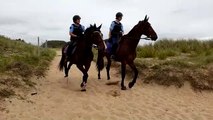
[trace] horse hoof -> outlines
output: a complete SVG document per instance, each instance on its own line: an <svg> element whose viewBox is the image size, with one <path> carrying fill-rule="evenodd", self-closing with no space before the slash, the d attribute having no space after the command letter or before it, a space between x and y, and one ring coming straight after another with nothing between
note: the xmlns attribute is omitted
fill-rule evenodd
<svg viewBox="0 0 213 120"><path fill-rule="evenodd" d="M99 80L102 78L98 77Z"/></svg>
<svg viewBox="0 0 213 120"><path fill-rule="evenodd" d="M109 80L110 80L110 78L106 79Z"/></svg>
<svg viewBox="0 0 213 120"><path fill-rule="evenodd" d="M81 89L82 87L81 91L86 91L86 83L82 82L84 83L81 83Z"/></svg>
<svg viewBox="0 0 213 120"><path fill-rule="evenodd" d="M126 86L122 86L124 87L121 87L121 90L127 90Z"/></svg>
<svg viewBox="0 0 213 120"><path fill-rule="evenodd" d="M131 82L130 81L128 85L130 89L131 88L134 86L134 83Z"/></svg>
<svg viewBox="0 0 213 120"><path fill-rule="evenodd" d="M81 92L86 92L86 89L82 89Z"/></svg>
<svg viewBox="0 0 213 120"><path fill-rule="evenodd" d="M64 76L65 78L69 76L67 75Z"/></svg>

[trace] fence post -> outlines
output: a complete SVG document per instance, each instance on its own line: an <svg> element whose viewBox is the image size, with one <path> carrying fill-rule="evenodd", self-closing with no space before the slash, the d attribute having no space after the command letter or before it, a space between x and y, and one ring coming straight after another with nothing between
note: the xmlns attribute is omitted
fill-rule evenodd
<svg viewBox="0 0 213 120"><path fill-rule="evenodd" d="M45 43L45 48L49 47L48 46L47 41L48 43L47 39Z"/></svg>
<svg viewBox="0 0 213 120"><path fill-rule="evenodd" d="M38 51L38 56L40 56L40 41L38 36L38 49L37 53Z"/></svg>

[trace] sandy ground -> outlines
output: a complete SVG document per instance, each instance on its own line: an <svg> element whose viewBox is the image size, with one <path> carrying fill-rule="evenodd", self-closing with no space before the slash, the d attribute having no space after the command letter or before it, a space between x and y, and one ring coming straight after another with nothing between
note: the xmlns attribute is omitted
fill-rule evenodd
<svg viewBox="0 0 213 120"><path fill-rule="evenodd" d="M45 79L40 80L36 91L31 92L37 92L37 94L32 96L31 94L28 95L26 100L21 100L16 97L6 100L6 110L0 113L0 120L213 120L213 92L208 92L196 93L187 85L180 89L173 87L166 88L161 86L144 84L139 80L132 90L120 91L120 84L108 86L107 83L105 71L102 72L102 80L97 80L97 72L93 63L89 72L89 77L86 92L80 92L80 86L82 74L74 65L72 69L67 83L63 73L57 70L57 66L61 56L57 56L53 61L47 76ZM112 81L120 81L120 76L115 76L115 70L111 70L112 77Z"/></svg>

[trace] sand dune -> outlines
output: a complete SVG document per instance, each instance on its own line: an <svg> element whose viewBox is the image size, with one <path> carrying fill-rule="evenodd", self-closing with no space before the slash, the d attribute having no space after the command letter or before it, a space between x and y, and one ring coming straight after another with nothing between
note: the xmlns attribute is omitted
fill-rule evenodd
<svg viewBox="0 0 213 120"><path fill-rule="evenodd" d="M26 100L21 100L16 97L10 99L6 101L7 109L0 113L0 120L213 120L213 92L208 92L196 93L187 85L180 89L173 87L166 88L161 86L143 84L139 78L136 85L131 90L121 91L119 84L111 85L106 85L107 81L106 78L105 71L102 72L102 80L97 80L97 72L93 63L89 72L89 78L86 92L80 92L80 86L82 74L74 65L71 70L67 85L67 83L63 73L57 70L57 65L61 56L57 56L52 63L47 77L39 81L37 88L37 90L32 91L31 90ZM116 72L111 71L112 75L112 81L116 82L121 79L112 74ZM31 92L37 92L37 94L32 96Z"/></svg>

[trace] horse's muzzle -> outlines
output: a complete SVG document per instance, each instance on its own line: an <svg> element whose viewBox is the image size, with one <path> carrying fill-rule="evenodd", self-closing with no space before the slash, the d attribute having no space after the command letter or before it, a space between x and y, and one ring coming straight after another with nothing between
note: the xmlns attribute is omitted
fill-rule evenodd
<svg viewBox="0 0 213 120"><path fill-rule="evenodd" d="M152 36L150 37L152 41L156 41L158 38L157 34L156 36Z"/></svg>

